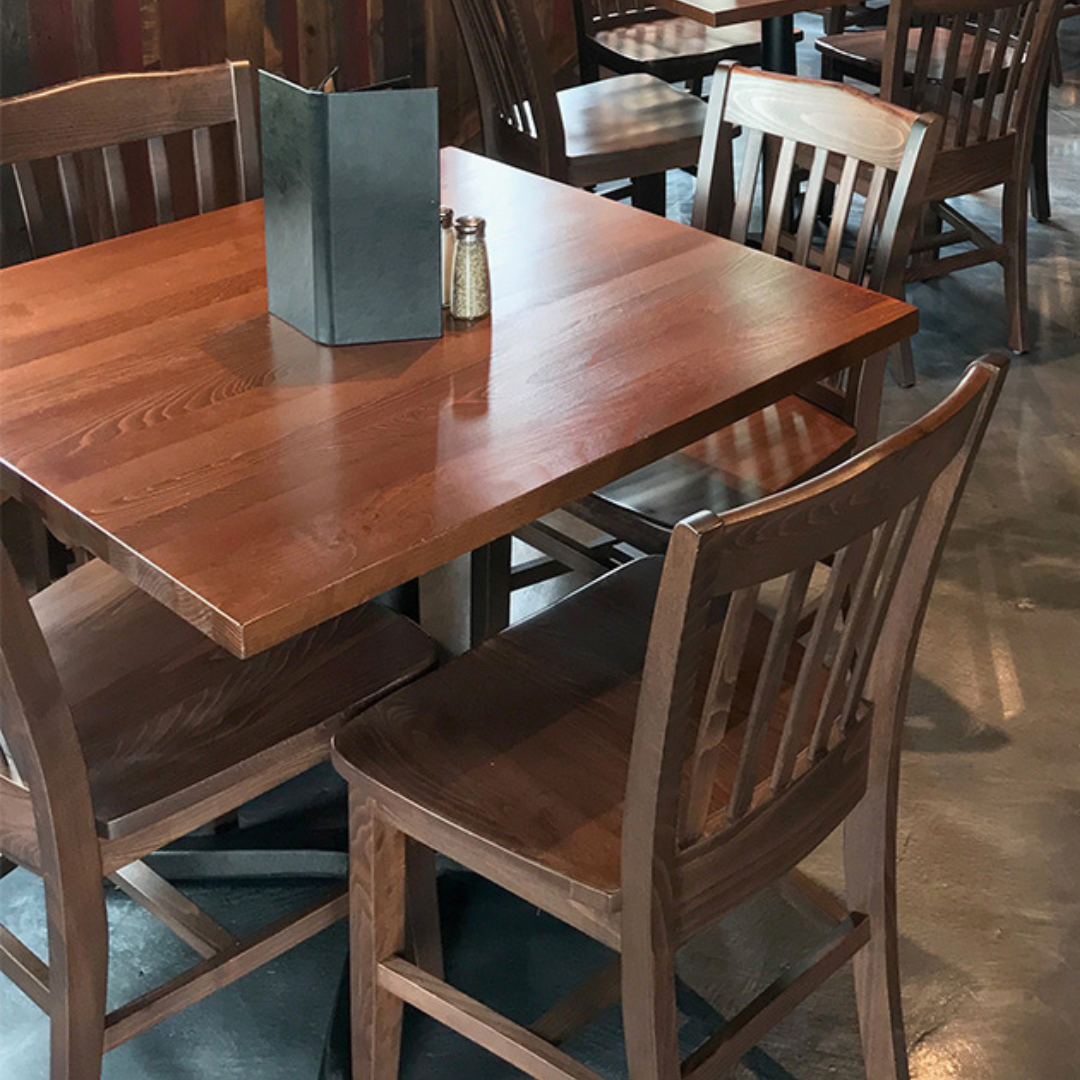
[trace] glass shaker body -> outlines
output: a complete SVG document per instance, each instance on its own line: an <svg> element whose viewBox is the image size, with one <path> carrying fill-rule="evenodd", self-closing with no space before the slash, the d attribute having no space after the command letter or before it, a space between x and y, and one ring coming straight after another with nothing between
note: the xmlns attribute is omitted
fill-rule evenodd
<svg viewBox="0 0 1080 1080"><path fill-rule="evenodd" d="M450 207L440 206L440 213L442 287L442 308L449 308L452 288L453 262L455 243L455 236L453 220L453 211Z"/></svg>
<svg viewBox="0 0 1080 1080"><path fill-rule="evenodd" d="M491 308L489 264L485 239L485 220L477 217L459 217L455 224L455 241L451 298L451 313L454 318L469 321L481 319L490 314Z"/></svg>

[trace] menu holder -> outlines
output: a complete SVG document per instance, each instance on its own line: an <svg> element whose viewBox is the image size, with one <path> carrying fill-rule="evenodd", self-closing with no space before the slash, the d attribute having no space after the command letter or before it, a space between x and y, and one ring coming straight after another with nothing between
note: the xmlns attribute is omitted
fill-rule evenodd
<svg viewBox="0 0 1080 1080"><path fill-rule="evenodd" d="M437 90L376 87L350 92L307 89L266 71L259 71L267 273L269 311L321 344L338 345L439 337L442 332Z"/></svg>

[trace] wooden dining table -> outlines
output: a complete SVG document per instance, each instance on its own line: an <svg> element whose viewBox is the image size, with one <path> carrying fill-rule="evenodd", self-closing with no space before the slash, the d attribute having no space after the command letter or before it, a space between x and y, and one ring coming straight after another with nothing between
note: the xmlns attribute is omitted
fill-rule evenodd
<svg viewBox="0 0 1080 1080"><path fill-rule="evenodd" d="M917 329L913 307L687 227L456 149L442 151L443 199L457 210L487 217L494 316L473 326L448 323L442 339L330 348L319 345L267 313L262 206L251 202L0 271L0 480L5 490L38 509L56 536L103 559L235 655L246 658L484 545L801 387L902 340Z"/></svg>
<svg viewBox="0 0 1080 1080"><path fill-rule="evenodd" d="M655 0L658 6L712 27L722 27L760 20L762 28L762 69L796 75L796 61L794 27L794 15L805 12L822 11L828 8L846 6L851 0Z"/></svg>

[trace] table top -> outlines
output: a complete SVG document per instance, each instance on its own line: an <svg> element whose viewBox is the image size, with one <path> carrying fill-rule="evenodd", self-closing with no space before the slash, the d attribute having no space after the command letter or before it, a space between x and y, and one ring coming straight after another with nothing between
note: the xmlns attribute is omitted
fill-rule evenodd
<svg viewBox="0 0 1080 1080"><path fill-rule="evenodd" d="M688 17L709 26L720 27L781 16L790 15L844 5L850 0L654 0L658 5L680 15Z"/></svg>
<svg viewBox="0 0 1080 1080"><path fill-rule="evenodd" d="M443 198L458 210L488 217L495 316L471 329L450 328L441 340L330 348L318 345L266 313L262 204L249 203L0 271L0 481L13 495L39 507L58 536L90 549L238 656L253 654L509 532L796 389L915 332L918 313L907 305L661 218L454 149L442 156Z"/></svg>

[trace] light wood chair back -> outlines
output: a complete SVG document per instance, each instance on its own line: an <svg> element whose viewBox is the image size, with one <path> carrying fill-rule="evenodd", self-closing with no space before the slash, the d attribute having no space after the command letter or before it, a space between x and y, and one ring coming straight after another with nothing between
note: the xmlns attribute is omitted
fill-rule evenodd
<svg viewBox="0 0 1080 1080"><path fill-rule="evenodd" d="M852 88L722 64L718 66L711 93L692 214L692 225L745 244L751 240L752 225L760 220L760 236L752 240L766 252L902 299L905 265L919 221L924 189L942 138L942 120L886 104ZM805 394L850 423L872 436L876 429L877 396L867 401L868 417L859 418L859 380L846 371L819 390L812 388ZM829 178L837 178L827 231L818 228ZM747 147L736 177L733 131L740 127ZM809 174L796 214L792 208L800 168L808 164ZM857 195L860 183L866 196Z"/></svg>
<svg viewBox="0 0 1080 1080"><path fill-rule="evenodd" d="M565 134L554 83L539 28L529 6L513 0L451 0L478 88L485 154L562 182L567 179Z"/></svg>
<svg viewBox="0 0 1080 1080"><path fill-rule="evenodd" d="M0 165L13 167L33 254L37 257L130 232L134 226L130 177L148 181L153 193L153 223L161 224L261 195L259 153L251 68L246 61L175 71L101 75L0 101Z"/></svg>
<svg viewBox="0 0 1080 1080"><path fill-rule="evenodd" d="M718 517L705 512L677 526L670 542L653 619L637 714L623 828L623 939L665 922L679 926L678 941L784 873L826 837L855 807L869 787L895 770L906 691L921 623L951 520L1001 386L1008 362L986 358L971 365L956 392L919 422L818 479ZM775 609L760 667L741 663L764 597L775 597ZM737 761L727 800L716 802L718 767ZM752 704L737 725L732 723L735 698ZM807 600L828 562L813 605Z"/></svg>
<svg viewBox="0 0 1080 1080"><path fill-rule="evenodd" d="M960 149L1016 134L1029 155L1038 98L1059 16L1059 0L892 0L889 9L882 73L882 97L920 111L932 111L949 118L943 144L946 149ZM906 62L914 51L914 68Z"/></svg>

